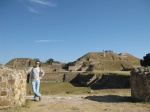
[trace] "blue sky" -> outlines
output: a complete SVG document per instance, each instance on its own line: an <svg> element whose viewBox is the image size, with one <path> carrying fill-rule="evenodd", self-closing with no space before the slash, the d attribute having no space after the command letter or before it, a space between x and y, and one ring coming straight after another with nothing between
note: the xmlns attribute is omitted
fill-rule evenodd
<svg viewBox="0 0 150 112"><path fill-rule="evenodd" d="M9 61L14 58L38 58L42 61L52 58L57 61L64 62L70 62L74 61L89 52L101 52L104 50L112 50L116 53L126 52L131 54L143 60L143 56L150 52L150 0L0 0L0 63L5 64Z"/></svg>

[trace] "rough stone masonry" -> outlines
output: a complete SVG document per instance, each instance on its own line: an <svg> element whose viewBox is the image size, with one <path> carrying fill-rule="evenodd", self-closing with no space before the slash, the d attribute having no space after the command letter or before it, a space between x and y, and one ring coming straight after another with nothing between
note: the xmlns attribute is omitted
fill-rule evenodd
<svg viewBox="0 0 150 112"><path fill-rule="evenodd" d="M25 72L20 70L10 69L6 67L1 65L0 68L0 108L16 106L21 106L25 104L26 94L26 77Z"/></svg>
<svg viewBox="0 0 150 112"><path fill-rule="evenodd" d="M150 101L150 68L137 68L131 71L131 94L132 98L142 101Z"/></svg>

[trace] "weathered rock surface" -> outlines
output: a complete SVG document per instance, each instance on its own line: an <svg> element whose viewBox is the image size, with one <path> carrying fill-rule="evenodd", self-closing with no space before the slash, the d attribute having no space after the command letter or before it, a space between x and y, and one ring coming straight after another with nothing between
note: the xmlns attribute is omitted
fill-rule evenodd
<svg viewBox="0 0 150 112"><path fill-rule="evenodd" d="M135 69L131 71L131 96L136 99L139 100L146 101L150 101L150 69L148 68L137 68L139 69Z"/></svg>
<svg viewBox="0 0 150 112"><path fill-rule="evenodd" d="M24 71L12 69L8 68L4 66L0 66L0 107L7 107L16 106L20 106L25 104L26 94L26 76L24 72Z"/></svg>

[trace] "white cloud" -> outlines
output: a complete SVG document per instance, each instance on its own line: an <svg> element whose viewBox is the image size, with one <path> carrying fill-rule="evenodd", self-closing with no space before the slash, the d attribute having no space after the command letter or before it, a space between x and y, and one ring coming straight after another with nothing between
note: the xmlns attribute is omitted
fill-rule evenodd
<svg viewBox="0 0 150 112"><path fill-rule="evenodd" d="M39 13L37 10L31 7L27 7L30 12L35 13Z"/></svg>
<svg viewBox="0 0 150 112"><path fill-rule="evenodd" d="M45 0L30 0L30 2L35 3L41 5L50 6L51 7L55 7L57 5L55 3Z"/></svg>
<svg viewBox="0 0 150 112"><path fill-rule="evenodd" d="M17 0L20 2L26 4L27 9L31 12L34 13L38 13L45 7L56 7L57 5L57 4L49 0Z"/></svg>
<svg viewBox="0 0 150 112"><path fill-rule="evenodd" d="M63 42L63 40L37 40L33 42L39 43L43 43L52 42Z"/></svg>

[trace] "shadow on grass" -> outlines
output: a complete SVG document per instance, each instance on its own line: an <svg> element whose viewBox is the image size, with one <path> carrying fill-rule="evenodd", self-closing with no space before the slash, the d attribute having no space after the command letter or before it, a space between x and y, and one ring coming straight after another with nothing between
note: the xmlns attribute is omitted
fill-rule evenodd
<svg viewBox="0 0 150 112"><path fill-rule="evenodd" d="M87 99L94 101L101 102L114 103L127 102L134 103L139 102L141 102L134 99L131 97L125 96L111 95L106 95L104 96L88 96L84 98Z"/></svg>
<svg viewBox="0 0 150 112"><path fill-rule="evenodd" d="M82 84L75 82L71 83L69 84L71 84L75 87L87 87L82 85Z"/></svg>

